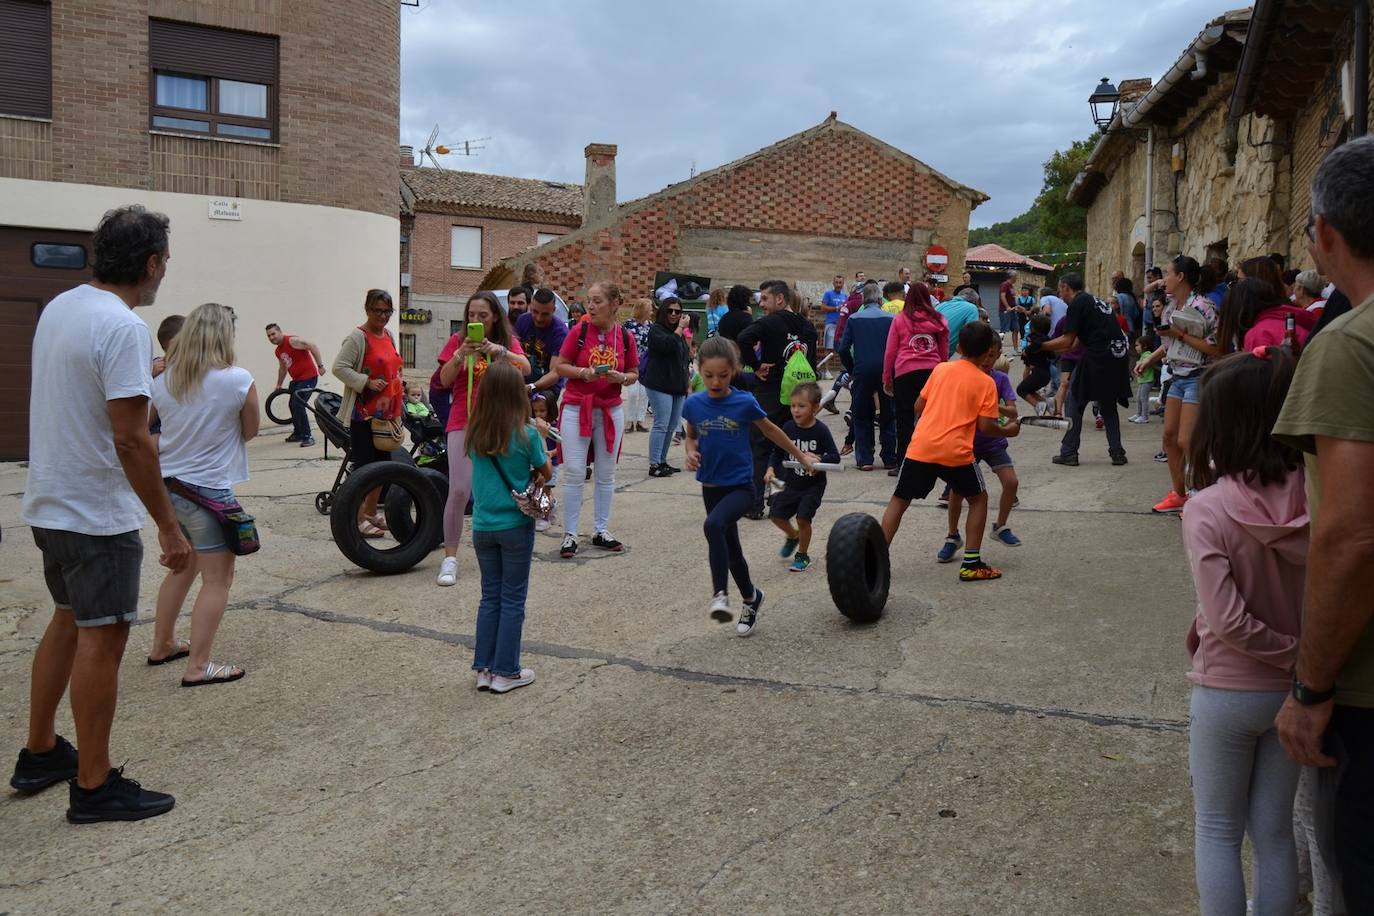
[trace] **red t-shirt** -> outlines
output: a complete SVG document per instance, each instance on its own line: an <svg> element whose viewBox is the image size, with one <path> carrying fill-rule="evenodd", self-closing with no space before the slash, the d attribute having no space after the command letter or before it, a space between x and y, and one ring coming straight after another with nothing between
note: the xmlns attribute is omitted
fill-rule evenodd
<svg viewBox="0 0 1374 916"><path fill-rule="evenodd" d="M290 346L292 340L291 336L283 335L282 341L276 346L275 353L278 360L283 364L292 380L297 381L318 377L319 371L312 354L308 349L298 349Z"/></svg>
<svg viewBox="0 0 1374 916"><path fill-rule="evenodd" d="M633 338L618 324L603 332L589 321L573 325L565 339L560 354L565 362L578 367L595 367L604 365L617 372L625 373L638 367L638 350ZM588 397L602 406L614 406L621 403L621 385L598 376L590 382L577 378L568 380L563 398L565 403L579 404ZM629 346L624 345L629 338Z"/></svg>
<svg viewBox="0 0 1374 916"><path fill-rule="evenodd" d="M468 416L468 371L466 365L459 367L459 372L451 388L452 402L445 432L465 429ZM472 397L476 398L481 379L489 364L486 356L478 355L474 357L472 373ZM463 343L466 335L456 334L450 337L438 356L440 364L447 363ZM513 338L508 349L513 354L523 356L524 352L518 340Z"/></svg>
<svg viewBox="0 0 1374 916"><path fill-rule="evenodd" d="M1014 308L1016 298L1014 285L1009 279L1001 284L999 294L999 312L1005 312Z"/></svg>
<svg viewBox="0 0 1374 916"><path fill-rule="evenodd" d="M388 386L377 392L366 390L359 393L355 402L353 419L360 420L375 418L393 419L399 417L404 407L404 396L401 376L403 361L395 346L389 331L380 336L373 335L363 327L358 327L364 334L366 347L361 372L371 379L384 379Z"/></svg>

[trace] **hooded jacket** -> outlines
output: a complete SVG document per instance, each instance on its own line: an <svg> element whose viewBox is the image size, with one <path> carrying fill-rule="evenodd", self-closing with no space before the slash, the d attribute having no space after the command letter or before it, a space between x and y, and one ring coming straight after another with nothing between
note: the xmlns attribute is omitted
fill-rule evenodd
<svg viewBox="0 0 1374 916"><path fill-rule="evenodd" d="M1284 482L1266 487L1246 484L1234 475L1225 477L1191 497L1183 515L1183 535L1198 597L1198 609L1186 640L1193 666L1188 678L1201 686L1235 690L1286 691L1290 685L1290 673L1296 661L1309 538L1309 519L1302 471L1291 472Z"/></svg>
<svg viewBox="0 0 1374 916"><path fill-rule="evenodd" d="M1260 346L1282 346L1286 328L1286 315L1293 314L1295 321L1295 328L1299 346L1305 344L1307 337L1320 319L1320 315L1296 306L1280 305L1262 311L1256 317L1255 324L1245 333L1242 349L1249 351Z"/></svg>
<svg viewBox="0 0 1374 916"><path fill-rule="evenodd" d="M886 342L883 366L883 385L888 386L893 384L895 377L919 370L929 370L948 359L950 347L949 328L944 316L937 313L934 317L919 309L912 318L903 311L894 317Z"/></svg>

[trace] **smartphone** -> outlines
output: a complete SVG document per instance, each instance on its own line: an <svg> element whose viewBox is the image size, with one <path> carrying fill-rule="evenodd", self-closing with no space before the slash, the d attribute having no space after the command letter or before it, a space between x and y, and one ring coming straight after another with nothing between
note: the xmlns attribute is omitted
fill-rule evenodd
<svg viewBox="0 0 1374 916"><path fill-rule="evenodd" d="M611 370L611 366L607 364L601 364L594 367L594 371L596 375L605 375Z"/></svg>
<svg viewBox="0 0 1374 916"><path fill-rule="evenodd" d="M480 322L468 322L466 332L466 340L474 346L479 345L484 342L484 325Z"/></svg>

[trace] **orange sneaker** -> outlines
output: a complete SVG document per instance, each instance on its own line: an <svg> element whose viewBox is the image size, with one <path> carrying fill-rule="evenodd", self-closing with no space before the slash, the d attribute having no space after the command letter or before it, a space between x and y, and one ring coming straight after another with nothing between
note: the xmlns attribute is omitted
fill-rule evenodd
<svg viewBox="0 0 1374 916"><path fill-rule="evenodd" d="M1187 501L1187 497L1181 495L1171 490L1165 498L1153 507L1152 512L1160 514L1166 514L1177 513L1182 511Z"/></svg>
<svg viewBox="0 0 1374 916"><path fill-rule="evenodd" d="M959 571L959 581L964 582L984 581L1001 578L1002 574L1001 570L990 566L981 561L974 563L963 563Z"/></svg>

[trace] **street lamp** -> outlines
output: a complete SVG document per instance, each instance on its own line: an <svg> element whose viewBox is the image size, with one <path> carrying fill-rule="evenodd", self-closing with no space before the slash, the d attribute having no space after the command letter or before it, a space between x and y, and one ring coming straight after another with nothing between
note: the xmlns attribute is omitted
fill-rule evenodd
<svg viewBox="0 0 1374 916"><path fill-rule="evenodd" d="M1093 120L1100 129L1106 130L1118 112L1120 103L1120 93L1108 78L1104 77L1090 96L1088 101L1093 115Z"/></svg>

